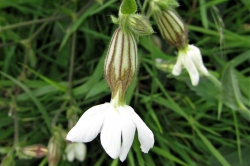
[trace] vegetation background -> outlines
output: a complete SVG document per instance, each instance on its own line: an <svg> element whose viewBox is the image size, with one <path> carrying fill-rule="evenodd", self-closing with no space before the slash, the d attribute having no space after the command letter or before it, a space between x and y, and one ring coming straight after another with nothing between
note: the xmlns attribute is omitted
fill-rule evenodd
<svg viewBox="0 0 250 166"><path fill-rule="evenodd" d="M190 44L194 44L200 48L202 53L204 62L210 73L210 77L202 77L197 87L192 86L186 70L178 77L171 75L171 69L176 60L176 49L169 46L161 37L155 22L151 19L155 34L151 36L140 38L139 47L140 66L136 79L130 87L127 94L127 104L131 105L153 132L155 136L155 146L146 154L141 152L138 141L136 136L127 159L122 163L107 156L100 143L99 137L87 145L87 155L84 162L75 161L71 163L61 157L59 166L97 166L101 165L158 166L162 165L171 166L183 165L194 166L250 166L250 53L250 0L185 0L179 1L180 7L176 9L179 14L188 25ZM71 110L77 110L79 116L90 107L110 101L110 91L103 77L103 62L110 39L117 26L111 22L110 15L117 15L121 0L0 0L0 157L3 161L6 156L14 161L16 166L47 165L47 158L29 158L22 153L22 148L30 145L39 144L47 146L56 126L67 133ZM138 0L138 13L144 1ZM61 151L65 155L63 145Z"/></svg>

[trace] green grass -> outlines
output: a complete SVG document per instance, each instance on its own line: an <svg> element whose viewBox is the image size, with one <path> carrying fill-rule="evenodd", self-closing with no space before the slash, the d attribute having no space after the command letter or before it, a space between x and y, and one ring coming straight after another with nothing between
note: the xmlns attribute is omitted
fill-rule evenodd
<svg viewBox="0 0 250 166"><path fill-rule="evenodd" d="M179 14L188 24L190 44L194 44L200 48L202 53L204 62L210 73L209 77L202 76L197 87L192 86L186 70L178 77L171 75L171 69L176 60L176 49L168 45L161 37L155 22L151 19L155 34L160 40L162 47L158 48L150 36L140 38L139 45L139 55L140 65L137 76L128 90L126 98L127 102L140 116L153 132L155 137L155 144L148 154L141 153L139 142L136 135L133 145L126 160L122 163L118 160L113 160L107 155L101 146L99 136L93 141L87 144L87 155L84 162L75 161L71 163L61 157L60 166L92 165L97 166L103 165L154 166L175 166L179 165L194 166L250 166L250 69L250 3L246 0L237 1L227 0L189 0L180 2L180 7L176 9ZM111 22L110 14L117 16L120 3L118 0L104 0L102 5L93 0L76 1L54 0L0 0L0 125L0 160L7 156L14 160L16 166L22 165L31 166L37 165L41 166L49 164L46 156L38 159L25 156L22 152L23 147L36 144L47 145L54 132L55 125L66 133L70 130L67 123L73 119L69 115L75 110L80 117L89 107L110 101L110 90L103 76L103 65L110 39L117 26ZM138 13L144 1L138 0ZM155 58L161 58L162 62L156 62Z"/></svg>

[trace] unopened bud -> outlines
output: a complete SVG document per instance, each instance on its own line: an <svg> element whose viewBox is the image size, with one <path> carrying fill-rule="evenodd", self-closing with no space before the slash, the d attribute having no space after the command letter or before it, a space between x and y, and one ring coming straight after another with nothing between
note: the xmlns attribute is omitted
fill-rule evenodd
<svg viewBox="0 0 250 166"><path fill-rule="evenodd" d="M160 37L156 35L152 35L151 37L153 44L161 50L162 48L162 43Z"/></svg>
<svg viewBox="0 0 250 166"><path fill-rule="evenodd" d="M141 36L150 35L154 32L152 26L151 26L149 21L147 17L139 14L131 14L128 19L128 26L132 32L133 32L137 35Z"/></svg>
<svg viewBox="0 0 250 166"><path fill-rule="evenodd" d="M49 166L57 166L61 158L63 149L65 145L66 142L65 141L63 138L65 138L65 135L63 131L59 128L55 128L53 132L53 135L50 139L48 145L48 151L47 155Z"/></svg>
<svg viewBox="0 0 250 166"><path fill-rule="evenodd" d="M66 113L66 116L68 120L68 127L69 129L73 128L79 119L78 115L76 114L79 112L79 108L73 105L71 106L70 106Z"/></svg>
<svg viewBox="0 0 250 166"><path fill-rule="evenodd" d="M178 48L184 48L187 44L187 39L188 35L187 34L187 30L186 26L179 16L174 12L171 10L162 10L164 11L154 13L154 17L156 21L161 33L163 37L169 44L174 46Z"/></svg>
<svg viewBox="0 0 250 166"><path fill-rule="evenodd" d="M40 158L44 156L45 156L46 152L47 154L47 149L44 145L38 144L37 145L33 145L24 147L22 149L23 154L27 155L28 156L36 158Z"/></svg>
<svg viewBox="0 0 250 166"><path fill-rule="evenodd" d="M118 28L114 33L110 43L110 45L106 56L104 68L105 78L112 92L112 99L116 94L117 92L121 93L120 97L121 103L122 105L124 99L126 90L133 80L136 74L137 67L138 63L137 50L137 45L135 37L130 31L124 32L123 32L121 28Z"/></svg>

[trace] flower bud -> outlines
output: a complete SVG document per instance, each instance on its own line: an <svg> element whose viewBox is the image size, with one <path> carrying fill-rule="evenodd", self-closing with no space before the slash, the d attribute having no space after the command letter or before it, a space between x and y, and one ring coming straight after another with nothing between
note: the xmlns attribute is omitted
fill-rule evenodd
<svg viewBox="0 0 250 166"><path fill-rule="evenodd" d="M73 128L75 124L76 124L79 119L78 115L76 114L79 112L80 112L78 107L77 107L73 105L71 106L70 106L66 113L66 116L68 120L68 127L69 129Z"/></svg>
<svg viewBox="0 0 250 166"><path fill-rule="evenodd" d="M110 44L105 61L104 70L105 78L112 92L112 98L116 95L119 90L120 99L121 105L124 101L124 99L126 90L133 80L135 76L137 68L138 62L137 64L138 59L137 54L137 44L135 38L135 36L129 31L123 32L121 28L118 28L114 33L112 38Z"/></svg>
<svg viewBox="0 0 250 166"><path fill-rule="evenodd" d="M187 37L188 37L187 33L187 29L184 23L181 19L176 13L171 10L163 10L160 12L156 12L154 13L154 17L156 21L161 33L163 37L169 44L174 46L178 48L184 48L187 44Z"/></svg>
<svg viewBox="0 0 250 166"><path fill-rule="evenodd" d="M158 47L161 51L162 47L162 43L160 37L156 35L152 35L151 38L152 41L155 46Z"/></svg>
<svg viewBox="0 0 250 166"><path fill-rule="evenodd" d="M48 151L47 155L49 166L57 166L61 158L63 149L65 145L66 142L65 141L63 138L67 137L66 136L64 132L59 128L55 127L53 131L53 135L50 139L48 145Z"/></svg>
<svg viewBox="0 0 250 166"><path fill-rule="evenodd" d="M150 35L154 32L147 17L139 14L131 14L128 19L128 26L132 32L133 32L137 35L141 36Z"/></svg>
<svg viewBox="0 0 250 166"><path fill-rule="evenodd" d="M44 156L47 152L47 148L43 145L39 144L35 145L34 145L23 147L22 150L23 154L27 155L28 156L36 158L40 158Z"/></svg>
<svg viewBox="0 0 250 166"><path fill-rule="evenodd" d="M55 136L52 136L49 142L48 147L48 152L47 156L49 164L49 166L57 166L60 160L62 153L61 145L59 141L58 142Z"/></svg>

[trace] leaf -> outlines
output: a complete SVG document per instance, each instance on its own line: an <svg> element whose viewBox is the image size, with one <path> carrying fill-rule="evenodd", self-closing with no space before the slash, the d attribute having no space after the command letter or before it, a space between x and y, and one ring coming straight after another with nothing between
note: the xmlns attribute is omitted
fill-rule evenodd
<svg viewBox="0 0 250 166"><path fill-rule="evenodd" d="M50 120L51 122L50 117L45 109L41 103L26 86L20 82L20 81L5 73L0 71L0 74L14 82L16 84L23 89L35 104L40 112L46 124L48 129L52 128L51 127L50 122Z"/></svg>
<svg viewBox="0 0 250 166"><path fill-rule="evenodd" d="M23 4L29 4L42 5L43 1L44 0L7 0L9 1L4 0L0 0L0 9L14 6L15 4L15 6Z"/></svg>
<svg viewBox="0 0 250 166"><path fill-rule="evenodd" d="M103 5L103 0L95 0L98 4Z"/></svg>
<svg viewBox="0 0 250 166"><path fill-rule="evenodd" d="M207 16L206 1L204 0L199 0L200 6L199 4L200 8L201 18L202 24L205 29L208 29L208 20Z"/></svg>
<svg viewBox="0 0 250 166"><path fill-rule="evenodd" d="M136 12L137 8L137 6L135 0L123 0L122 4L121 5L121 13L124 14L134 14Z"/></svg>
<svg viewBox="0 0 250 166"><path fill-rule="evenodd" d="M245 119L246 118L249 122L250 120L250 110L246 107L242 101L243 99L236 76L232 67L232 62L231 62L226 65L226 66L223 73L222 74L222 97L222 102L227 106L233 110L235 111L239 111Z"/></svg>
<svg viewBox="0 0 250 166"><path fill-rule="evenodd" d="M64 86L46 77L40 74L34 70L25 65L22 65L25 67L40 78L49 84L55 87L59 90L65 92L67 91L67 88Z"/></svg>
<svg viewBox="0 0 250 166"><path fill-rule="evenodd" d="M109 88L108 85L104 79L100 81L94 85L92 87L87 94L85 98L86 99L90 98L91 97L95 96L101 93L107 92Z"/></svg>
<svg viewBox="0 0 250 166"><path fill-rule="evenodd" d="M189 76L185 73L180 76L176 77L176 79L186 82L186 83L192 91L193 90L198 95L205 99L205 100L215 104L217 104L217 101L220 100L221 100L220 92L221 90L221 84L219 80L217 80L217 78L210 73L210 76L204 77L203 76L201 77L200 78L199 84L196 86L192 86ZM209 88L209 92L208 90Z"/></svg>
<svg viewBox="0 0 250 166"><path fill-rule="evenodd" d="M235 165L244 166L249 166L250 164L249 156L250 148L250 147L242 147L241 151L242 153L242 164L239 164L240 162L238 155L238 151L237 148L228 147L224 146L218 150L232 166L237 166ZM221 166L221 163L213 156L211 156L208 161L209 165L210 166Z"/></svg>
<svg viewBox="0 0 250 166"><path fill-rule="evenodd" d="M88 94L88 92L93 86L94 85L98 83L103 76L103 72L104 60L106 54L104 53L100 59L93 73L86 83L75 88L74 88L72 92L74 97L81 95L86 95L87 92ZM106 52L105 50L104 52Z"/></svg>
<svg viewBox="0 0 250 166"><path fill-rule="evenodd" d="M195 126L194 128L195 130L198 135L203 142L210 151L223 166L230 166L230 164L226 160L221 154L213 145Z"/></svg>
<svg viewBox="0 0 250 166"><path fill-rule="evenodd" d="M137 77L135 77L133 81L128 88L126 94L126 100L125 100L128 105L130 104L132 98L135 93L135 89L137 84Z"/></svg>
<svg viewBox="0 0 250 166"><path fill-rule="evenodd" d="M28 56L29 62L32 68L36 67L37 62L37 58L35 53L33 49L31 48L25 48L28 49Z"/></svg>
<svg viewBox="0 0 250 166"><path fill-rule="evenodd" d="M182 161L178 158L173 155L169 152L158 147L154 146L152 149L152 151L158 155L160 155L172 161L176 161L175 162L180 164L183 165L188 165Z"/></svg>
<svg viewBox="0 0 250 166"><path fill-rule="evenodd" d="M66 33L60 45L59 51L60 50L64 47L64 46L71 35L71 34L75 32L85 20L88 16L90 16L93 9L97 7L97 4L95 4L90 7L78 18L76 20L72 25L66 32Z"/></svg>

